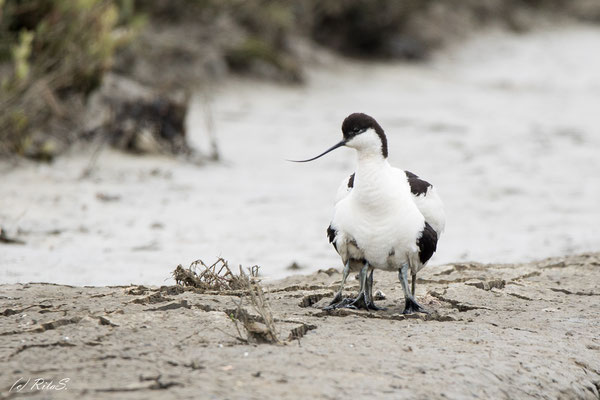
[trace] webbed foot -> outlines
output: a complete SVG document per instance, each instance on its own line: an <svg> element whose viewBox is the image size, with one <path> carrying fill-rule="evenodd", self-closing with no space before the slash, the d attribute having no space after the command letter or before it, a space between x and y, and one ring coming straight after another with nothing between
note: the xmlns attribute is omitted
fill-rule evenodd
<svg viewBox="0 0 600 400"><path fill-rule="evenodd" d="M323 306L323 310L330 311L328 310L333 310L339 308L346 308L348 304L354 301L354 299L347 298L343 298L340 293L334 297L334 298L330 303L330 304L324 307Z"/></svg>
<svg viewBox="0 0 600 400"><path fill-rule="evenodd" d="M334 304L338 303L344 299L341 292L338 292L332 300L329 305L330 306L334 305Z"/></svg>
<svg viewBox="0 0 600 400"><path fill-rule="evenodd" d="M360 295L354 299L349 298L335 297L330 304L322 309L327 311L332 310L339 308L360 309L371 310L375 311L386 310L386 308L377 306L373 301L366 301L364 295Z"/></svg>
<svg viewBox="0 0 600 400"><path fill-rule="evenodd" d="M358 296L346 305L344 306L345 308L358 309L363 309L368 310L368 307L367 294L363 291L358 294Z"/></svg>
<svg viewBox="0 0 600 400"><path fill-rule="evenodd" d="M405 300L405 308L403 312L403 314L410 314L417 313L417 312L429 314L429 312L417 302L414 298L410 297L406 297Z"/></svg>

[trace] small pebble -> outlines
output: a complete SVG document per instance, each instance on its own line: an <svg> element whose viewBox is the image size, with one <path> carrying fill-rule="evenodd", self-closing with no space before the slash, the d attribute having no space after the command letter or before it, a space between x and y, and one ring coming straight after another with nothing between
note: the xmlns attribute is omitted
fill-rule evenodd
<svg viewBox="0 0 600 400"><path fill-rule="evenodd" d="M374 300L382 300L386 299L386 295L380 290L377 290L374 294Z"/></svg>

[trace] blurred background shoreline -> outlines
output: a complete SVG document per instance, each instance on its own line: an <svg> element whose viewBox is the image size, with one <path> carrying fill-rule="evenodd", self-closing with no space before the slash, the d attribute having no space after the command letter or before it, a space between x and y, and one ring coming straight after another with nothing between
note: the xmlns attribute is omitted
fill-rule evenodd
<svg viewBox="0 0 600 400"><path fill-rule="evenodd" d="M579 22L597 23L600 19L600 3L593 0L470 0L455 2L437 0L317 1L161 0L150 2L131 0L0 0L0 155L15 154L39 160L50 160L79 140L106 136L114 147L133 152L189 153L182 122L191 98L197 92L211 93L220 82L233 74L251 78L300 85L306 82L307 70L319 62L319 55L326 51L363 61L402 60L418 64L425 62L439 49L458 43L494 28L519 33ZM210 159L217 155L213 152L196 155Z"/></svg>
<svg viewBox="0 0 600 400"><path fill-rule="evenodd" d="M5 0L2 5L0 150L1 154L0 221L4 234L25 244L0 243L1 282L42 281L81 285L162 284L177 264L222 256L234 264L261 265L264 276L275 277L341 266L324 235L338 183L353 170L354 158L349 151L300 168L283 160L311 156L338 141L341 120L352 111L368 112L380 121L390 139L390 162L433 181L443 195L450 221L432 265L460 261L511 262L597 250L600 241L598 136L600 93L600 5L592 1L469 1L452 4L440 1L398 2L329 2L320 8L316 2L151 2L117 1L57 2ZM66 43L52 42L62 35Z"/></svg>

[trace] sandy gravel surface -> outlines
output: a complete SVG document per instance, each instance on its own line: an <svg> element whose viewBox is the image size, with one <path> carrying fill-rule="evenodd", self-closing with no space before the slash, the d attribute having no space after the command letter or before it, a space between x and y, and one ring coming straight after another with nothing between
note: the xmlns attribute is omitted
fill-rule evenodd
<svg viewBox="0 0 600 400"><path fill-rule="evenodd" d="M339 271L320 272L304 277L291 277L265 286L280 337L286 344L244 344L234 338L237 334L229 315L240 293L201 293L174 287L77 287L43 284L17 284L0 286L0 398L189 399L373 398L446 399L480 398L489 399L596 399L600 398L600 254L596 253L512 265L452 264L423 270L416 295L432 314L408 317L402 316L401 290L393 274L377 273L375 286L388 296L378 302L388 310L373 312L345 310L326 313L319 308L326 304L340 280ZM31 390L36 378L54 382L55 389ZM355 291L358 283L352 280L348 292Z"/></svg>

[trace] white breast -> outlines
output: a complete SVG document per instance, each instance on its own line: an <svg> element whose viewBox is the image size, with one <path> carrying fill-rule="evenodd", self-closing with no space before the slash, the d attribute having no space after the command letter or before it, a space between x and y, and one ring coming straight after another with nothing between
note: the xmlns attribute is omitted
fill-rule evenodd
<svg viewBox="0 0 600 400"><path fill-rule="evenodd" d="M350 257L357 258L357 251L362 252L362 256L374 267L380 269L397 269L406 259L407 255L414 255L418 251L416 242L424 226L424 218L413 201L408 182L397 179L394 169L390 167L386 160L375 160L368 162L362 161L357 170L353 189L343 197L343 192L338 189L338 196L343 198L337 202L332 225L338 232L336 243L344 262Z"/></svg>

